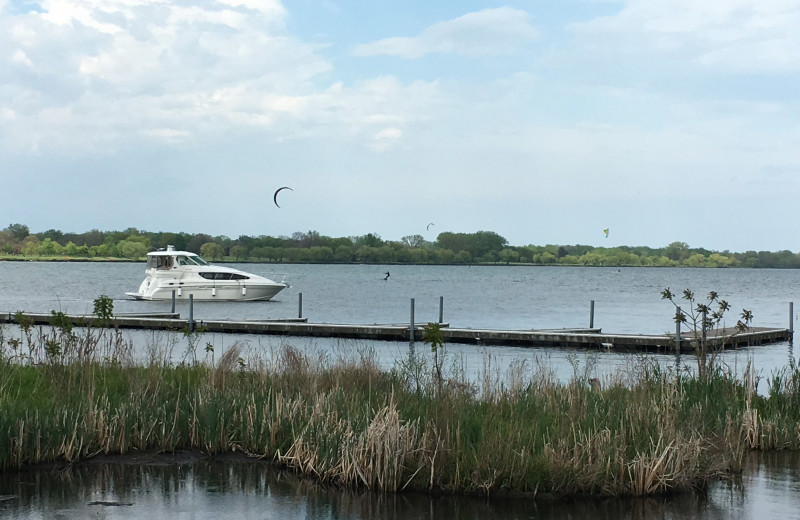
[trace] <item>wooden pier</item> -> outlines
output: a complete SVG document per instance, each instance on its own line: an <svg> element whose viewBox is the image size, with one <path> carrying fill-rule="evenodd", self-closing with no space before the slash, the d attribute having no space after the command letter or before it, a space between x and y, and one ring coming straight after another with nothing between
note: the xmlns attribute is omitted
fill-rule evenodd
<svg viewBox="0 0 800 520"><path fill-rule="evenodd" d="M411 341L411 324L346 324L308 323L306 318L234 321L226 320L197 320L193 323L176 313L118 314L109 321L108 326L121 329L137 329L240 334L252 334L362 339L389 341ZM641 351L674 352L676 348L675 335L612 334L604 332L599 328L516 330L453 328L442 322L442 330L445 342L456 343L532 347L586 348L613 351ZM718 331L707 338L713 347L722 344L727 348L779 343L785 341L792 341L793 331L789 329L758 327L752 327L745 332L736 333L732 330ZM49 314L23 314L34 325L49 325L53 316ZM685 331L681 334L680 351L692 353L694 337ZM66 316L77 326L97 322L94 316ZM422 341L424 323L414 325L413 341ZM15 313L1 313L0 323L17 323Z"/></svg>

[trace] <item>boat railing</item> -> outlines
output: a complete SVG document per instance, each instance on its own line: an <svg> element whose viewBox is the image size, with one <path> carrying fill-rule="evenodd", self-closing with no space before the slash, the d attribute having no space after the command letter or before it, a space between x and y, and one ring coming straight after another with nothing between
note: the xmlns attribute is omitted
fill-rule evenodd
<svg viewBox="0 0 800 520"><path fill-rule="evenodd" d="M267 273L263 275L263 276L274 281L279 283L283 283L289 286L289 283L285 280L289 273Z"/></svg>

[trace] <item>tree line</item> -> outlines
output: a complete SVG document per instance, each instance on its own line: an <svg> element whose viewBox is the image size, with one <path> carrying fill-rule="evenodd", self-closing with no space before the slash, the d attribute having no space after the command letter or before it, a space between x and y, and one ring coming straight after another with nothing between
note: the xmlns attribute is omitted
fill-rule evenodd
<svg viewBox="0 0 800 520"><path fill-rule="evenodd" d="M673 242L662 248L639 246L597 247L586 245L534 245L512 246L502 235L489 231L470 233L441 232L432 243L420 235L403 236L399 241L385 240L375 233L358 236L332 237L322 235L316 231L296 232L290 236L273 237L268 235L231 237L177 232L149 232L131 228L121 231L102 231L95 229L82 233L67 233L54 229L32 234L25 224L12 224L0 231L0 252L7 258L46 259L141 259L150 251L173 245L176 249L194 252L212 261L297 263L498 264L611 266L800 268L800 255L787 250L775 252L763 251L730 252L694 248L683 242Z"/></svg>

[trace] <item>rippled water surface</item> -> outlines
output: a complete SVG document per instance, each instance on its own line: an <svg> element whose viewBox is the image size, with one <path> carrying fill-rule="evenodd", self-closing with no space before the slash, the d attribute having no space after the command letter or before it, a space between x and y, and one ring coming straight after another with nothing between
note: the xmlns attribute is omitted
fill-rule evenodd
<svg viewBox="0 0 800 520"><path fill-rule="evenodd" d="M415 299L417 322L438 320L440 296L444 298L444 320L454 327L524 329L588 326L590 301L595 301L595 324L612 333L660 333L672 329L672 307L659 296L665 286L679 292L688 287L702 297L713 289L730 302L737 313L744 307L753 311L757 325L788 326L788 303L800 296L800 270L539 267L519 266L422 266L233 264L241 269L268 276L283 272L292 286L270 302L222 303L196 302L195 313L200 319L241 318L286 318L298 315L298 294L303 293L303 315L313 322L346 323L395 323L408 321L411 297ZM68 263L0 262L0 311L49 312L54 309L72 313L92 312L92 301L102 293L114 298L116 312L168 310L169 303L130 301L123 293L136 290L144 276L143 263ZM388 280L382 280L386 270L392 274Z"/></svg>
<svg viewBox="0 0 800 520"><path fill-rule="evenodd" d="M302 292L302 315L311 322L356 324L409 323L412 297L416 323L438 321L441 297L443 319L453 327L507 329L588 327L590 320L590 303L594 301L594 325L609 333L658 334L674 330L674 308L659 295L666 286L679 293L689 287L701 298L713 289L732 305L728 324L733 324L743 308L754 312L754 325L787 328L799 317L789 315L789 302L800 301L800 270L539 267L521 266L430 266L233 264L239 268L262 275L286 274L291 286L270 302L196 302L193 311L195 320L293 318L301 315L300 296ZM0 311L92 313L94 299L103 294L113 297L115 313L171 311L171 302L146 302L127 299L124 292L136 290L144 276L143 263L66 263L0 262ZM529 366L546 363L561 377L568 377L575 371L574 352L551 348L489 347L453 344L448 350L467 373L476 374L489 365L500 371L514 361L524 360ZM290 342L294 347L329 352L367 347L374 349L384 366L391 366L408 352L408 343L208 334L200 345L212 344L218 356L233 343L263 354ZM726 362L739 369L752 361L763 375L786 365L793 354L790 344L781 344L741 349L725 355ZM146 347L171 350L177 360L186 355L187 346L180 335L170 338L168 333L149 334L126 331L141 351ZM592 361L599 375L613 372L632 360L630 353L594 352ZM188 318L188 303L177 303L176 311ZM388 280L383 280L385 271L392 273Z"/></svg>

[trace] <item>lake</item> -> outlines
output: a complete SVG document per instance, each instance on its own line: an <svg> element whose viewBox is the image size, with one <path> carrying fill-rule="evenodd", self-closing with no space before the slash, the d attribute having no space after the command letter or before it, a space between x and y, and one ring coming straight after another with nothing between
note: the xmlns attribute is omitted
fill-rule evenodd
<svg viewBox="0 0 800 520"><path fill-rule="evenodd" d="M276 319L297 317L302 293L302 315L315 323L408 323L411 298L415 300L415 322L438 321L440 296L443 300L443 319L453 327L509 329L588 327L590 302L594 301L594 325L610 333L661 333L674 330L672 305L659 296L666 286L678 293L692 288L701 300L712 289L733 306L726 323L734 324L743 308L754 312L753 326L790 327L799 317L789 315L789 303L800 297L800 270L466 266L298 265L233 264L244 270L271 277L284 272L292 286L269 302L225 303L195 302L194 319ZM719 482L706 494L643 500L614 500L543 504L536 501L489 501L466 498L431 498L420 496L379 496L328 490L261 465L223 461L174 466L80 466L66 472L45 471L6 475L0 495L0 515L12 518L149 518L169 515L184 518L216 518L227 513L242 518L328 519L419 518L701 518L800 517L800 462L796 454L766 454L750 464L741 482ZM52 263L0 262L0 311L92 313L94 299L103 294L113 297L115 313L170 311L170 302L141 302L125 299L124 292L136 290L144 275L144 263ZM602 378L637 359L637 355L609 352L451 344L446 351L469 376L479 378L488 365L501 377L509 364L523 360L531 367L544 363L565 381L580 370ZM335 353L371 348L386 368L408 353L408 343L261 336L206 334L201 345L212 344L217 357L235 342L258 355L268 355L286 344L310 351ZM727 351L722 360L737 371L750 362L763 377L796 359L790 342ZM125 332L138 347L163 341L173 344L175 361L186 355L182 334ZM675 363L674 355L647 355L664 363ZM176 310L188 317L188 304L178 303ZM88 505L92 502L117 502L134 505Z"/></svg>
<svg viewBox="0 0 800 520"><path fill-rule="evenodd" d="M679 294L688 287L702 300L712 289L733 306L725 322L733 326L743 308L754 312L754 326L790 327L789 303L800 297L800 270L496 266L314 265L292 264L230 264L238 268L269 277L285 273L291 286L270 302L195 302L193 311L195 320L296 318L300 313L299 302L302 293L302 315L311 322L356 324L409 323L411 298L415 303L415 322L439 321L439 298L443 298L443 320L456 328L518 329L589 327L591 305L594 300L594 325L609 333L656 334L674 331L674 307L659 296L666 286ZM171 302L132 301L124 293L136 290L144 276L144 263L22 262L0 262L0 312L24 311L42 313L54 310L75 314L92 313L94 299L103 294L113 298L115 313L171 311ZM408 343L269 336L207 334L198 344L211 344L218 357L234 342L252 353L269 355L285 343L307 351L352 351L364 348L374 349L383 367L390 367L408 352ZM529 367L546 362L562 380L574 375L577 352L558 349L451 344L447 351L467 374L480 378L488 359L493 370L503 372L512 362L524 360ZM764 376L788 363L794 351L786 342L731 351L722 358L733 368L743 368L750 360ZM182 334L127 332L145 359L144 349L171 349L174 360L182 360L188 347ZM579 351L580 371L590 362L597 378L612 373L632 360L631 354L592 351L589 360ZM177 302L176 309L184 318L189 316L188 303ZM673 356L656 357L665 363L672 363ZM388 280L383 279L387 270L392 274Z"/></svg>

